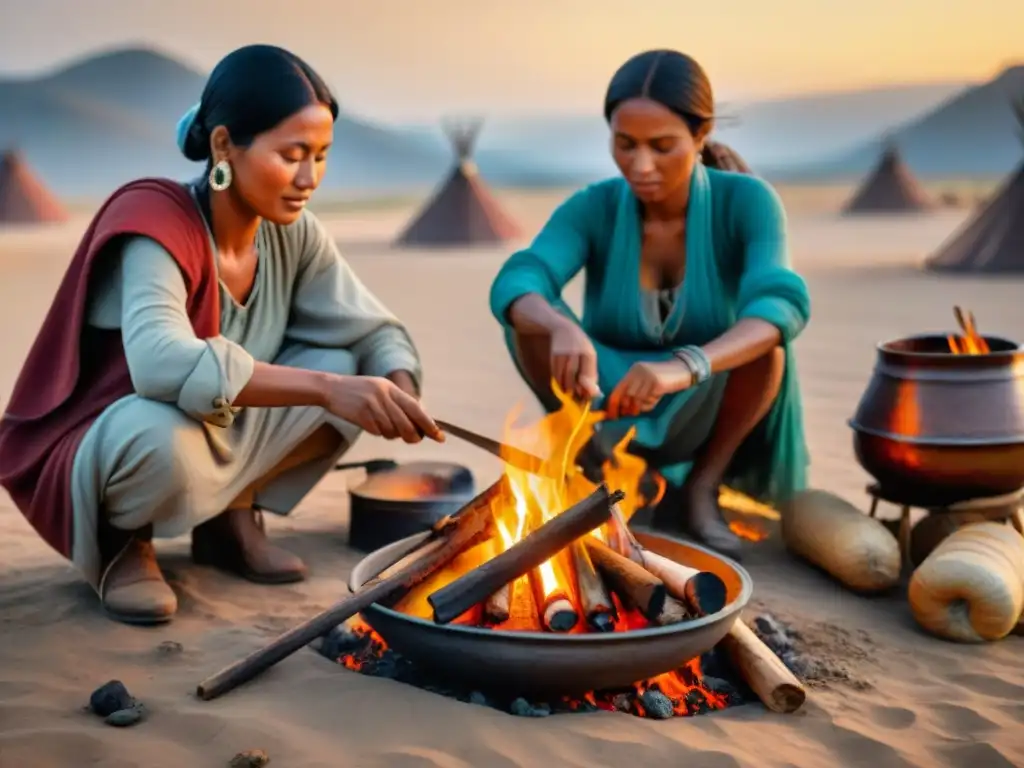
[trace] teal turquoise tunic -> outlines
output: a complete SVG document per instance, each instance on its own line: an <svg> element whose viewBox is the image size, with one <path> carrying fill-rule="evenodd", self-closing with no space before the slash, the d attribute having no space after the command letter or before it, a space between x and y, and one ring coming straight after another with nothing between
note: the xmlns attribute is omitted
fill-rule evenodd
<svg viewBox="0 0 1024 768"><path fill-rule="evenodd" d="M521 296L536 292L583 327L597 350L600 389L607 396L635 362L669 360L673 349L687 344L706 345L743 318L760 318L779 328L786 355L786 369L781 392L770 412L738 451L724 481L733 488L763 501L774 502L806 487L807 454L798 381L791 344L809 320L810 304L806 283L790 266L785 215L780 199L767 183L753 176L714 170L698 164L692 177L686 231L686 264L684 280L663 323L651 314L658 301L640 286L642 227L639 203L623 178L610 179L583 188L559 206L529 247L512 255L497 274L491 289L491 310L506 329L506 341L522 376L526 377L515 354L508 309ZM623 427L636 426L634 450L653 457L660 471L672 485L682 484L692 464L695 429L707 432L714 420L728 373L723 373L696 387L666 397L649 413L619 421ZM563 287L583 269L586 278L582 317L578 319L561 297ZM688 443L687 449L673 450L679 440Z"/></svg>

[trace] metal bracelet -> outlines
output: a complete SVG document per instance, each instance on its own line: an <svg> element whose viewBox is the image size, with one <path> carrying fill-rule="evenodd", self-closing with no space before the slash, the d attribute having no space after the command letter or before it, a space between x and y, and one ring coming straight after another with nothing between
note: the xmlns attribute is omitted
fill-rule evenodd
<svg viewBox="0 0 1024 768"><path fill-rule="evenodd" d="M710 360L701 348L693 345L687 345L673 351L673 355L687 366L693 378L695 385L700 384L706 381L711 377L712 373Z"/></svg>

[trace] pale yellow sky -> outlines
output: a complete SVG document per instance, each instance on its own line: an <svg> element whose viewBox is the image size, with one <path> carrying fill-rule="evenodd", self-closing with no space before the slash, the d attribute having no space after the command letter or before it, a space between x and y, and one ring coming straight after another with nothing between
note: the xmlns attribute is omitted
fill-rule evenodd
<svg viewBox="0 0 1024 768"><path fill-rule="evenodd" d="M102 47L132 43L152 43L208 68L228 50L249 42L271 42L286 46L313 62L338 91L342 102L357 111L388 118L431 117L453 110L485 110L492 113L597 111L610 73L629 55L650 47L673 47L692 54L707 67L720 98L729 99L912 81L976 80L991 76L1008 63L1024 60L1024 0L705 0L699 3L677 0L456 0L49 0L0 0L0 71L32 71Z"/></svg>

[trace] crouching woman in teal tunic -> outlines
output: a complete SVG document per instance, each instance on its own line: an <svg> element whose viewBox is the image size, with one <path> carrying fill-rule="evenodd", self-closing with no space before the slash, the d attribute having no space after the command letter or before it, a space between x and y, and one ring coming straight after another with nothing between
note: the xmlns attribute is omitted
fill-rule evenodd
<svg viewBox="0 0 1024 768"><path fill-rule="evenodd" d="M506 342L521 375L549 411L559 407L551 382L607 411L600 433L609 444L636 427L630 451L644 457L666 480L669 487L655 515L658 527L675 528L725 553L737 555L740 542L723 521L717 500L720 483L767 502L776 502L805 487L807 462L800 398L791 344L808 322L810 306L805 281L790 268L784 210L772 187L751 175L707 167L731 153L706 141L714 120L713 92L706 74L692 58L674 51L656 50L630 58L614 75L606 93L605 114L612 132L612 153L622 176L587 186L559 206L529 247L512 255L497 275L491 290L491 310L506 329ZM583 315L578 319L562 298L563 287L582 271L584 275Z"/></svg>

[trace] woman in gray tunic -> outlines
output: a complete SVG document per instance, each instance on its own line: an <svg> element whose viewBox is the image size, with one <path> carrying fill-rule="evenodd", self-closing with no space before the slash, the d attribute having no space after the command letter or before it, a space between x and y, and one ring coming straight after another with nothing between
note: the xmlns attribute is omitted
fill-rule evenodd
<svg viewBox="0 0 1024 768"><path fill-rule="evenodd" d="M338 107L323 81L295 55L271 46L248 46L227 56L212 72L200 102L179 124L179 147L190 160L207 161L207 175L188 189L204 218L216 261L220 307L220 336L198 339L186 310L186 284L176 259L156 241L141 236L122 240L117 257L105 258L90 287L86 323L97 328L120 329L134 392L108 406L86 432L74 457L71 485L74 514L73 559L97 589L107 613L125 622L152 623L170 620L178 605L156 562L151 537L175 537L191 530L193 559L266 584L304 579L305 567L299 558L267 541L259 510L287 514L354 442L361 430L410 442L444 437L418 404L421 366L408 332L352 272L319 222L303 207L321 179Z"/></svg>

